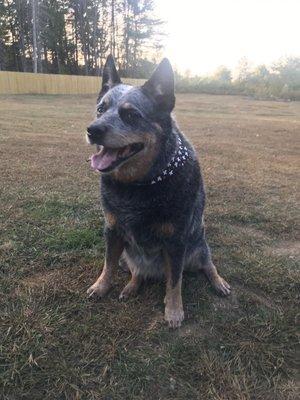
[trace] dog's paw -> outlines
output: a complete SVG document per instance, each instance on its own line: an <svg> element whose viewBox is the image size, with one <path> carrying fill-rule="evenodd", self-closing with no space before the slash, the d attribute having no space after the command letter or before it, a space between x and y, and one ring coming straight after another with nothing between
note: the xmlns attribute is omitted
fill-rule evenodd
<svg viewBox="0 0 300 400"><path fill-rule="evenodd" d="M128 298L136 295L140 285L140 280L134 280L136 281L131 280L124 288L119 296L119 300L122 301L126 301Z"/></svg>
<svg viewBox="0 0 300 400"><path fill-rule="evenodd" d="M231 292L231 288L229 284L220 276L218 275L214 280L212 283L213 286L218 293L224 296L228 296Z"/></svg>
<svg viewBox="0 0 300 400"><path fill-rule="evenodd" d="M121 301L125 301L129 299L129 298L135 294L136 294L136 291L131 289L130 287L128 288L127 286L129 285L127 285L120 294L119 296L119 300Z"/></svg>
<svg viewBox="0 0 300 400"><path fill-rule="evenodd" d="M184 312L182 308L178 308L174 309L166 307L165 310L165 315L164 317L170 328L174 328L172 329L178 328L180 327L182 322L184 319Z"/></svg>
<svg viewBox="0 0 300 400"><path fill-rule="evenodd" d="M96 282L87 290L87 294L89 299L103 298L111 288L111 284L107 282L99 281L101 282Z"/></svg>
<svg viewBox="0 0 300 400"><path fill-rule="evenodd" d="M135 294L132 291L128 290L126 290L126 286L120 294L119 297L120 302L121 301L126 301Z"/></svg>

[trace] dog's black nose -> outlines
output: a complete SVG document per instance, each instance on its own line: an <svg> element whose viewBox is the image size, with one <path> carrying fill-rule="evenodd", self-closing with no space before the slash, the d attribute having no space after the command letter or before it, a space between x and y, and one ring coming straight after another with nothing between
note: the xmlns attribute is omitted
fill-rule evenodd
<svg viewBox="0 0 300 400"><path fill-rule="evenodd" d="M107 131L107 127L100 124L96 122L92 123L89 127L87 127L88 136L91 137L98 137L105 134Z"/></svg>

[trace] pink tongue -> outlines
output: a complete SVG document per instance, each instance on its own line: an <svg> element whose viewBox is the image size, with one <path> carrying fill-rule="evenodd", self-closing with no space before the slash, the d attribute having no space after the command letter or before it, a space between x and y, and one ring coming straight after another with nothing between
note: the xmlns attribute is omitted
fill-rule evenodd
<svg viewBox="0 0 300 400"><path fill-rule="evenodd" d="M115 150L106 148L102 148L97 154L92 155L91 160L91 167L95 170L103 170L107 168L117 159L117 155L118 151L117 149Z"/></svg>

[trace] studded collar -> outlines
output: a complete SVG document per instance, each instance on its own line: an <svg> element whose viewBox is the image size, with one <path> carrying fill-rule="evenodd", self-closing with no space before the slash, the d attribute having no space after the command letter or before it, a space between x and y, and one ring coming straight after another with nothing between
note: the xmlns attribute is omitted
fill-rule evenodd
<svg viewBox="0 0 300 400"><path fill-rule="evenodd" d="M175 175L177 169L183 166L186 162L190 156L188 148L183 144L181 139L178 135L177 138L177 150L176 152L167 165L158 175L154 177L150 180L146 182L135 183L137 184L135 185L152 185L163 182L166 179L174 175Z"/></svg>

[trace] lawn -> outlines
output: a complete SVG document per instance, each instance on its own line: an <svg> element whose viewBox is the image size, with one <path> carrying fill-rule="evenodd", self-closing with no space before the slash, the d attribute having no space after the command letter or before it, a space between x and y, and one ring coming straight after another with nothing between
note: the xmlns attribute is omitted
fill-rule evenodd
<svg viewBox="0 0 300 400"><path fill-rule="evenodd" d="M88 301L86 291L99 274L104 259L103 220L98 199L98 175L91 171L86 160L94 149L85 144L84 132L93 115L94 100L93 96L0 96L1 209L0 222L1 285L0 290L0 398L6 400L31 399L117 399L290 400L298 398L297 385L297 315L299 311L299 269L300 247L297 237L299 207L297 203L299 159L300 102L258 101L241 97L180 94L177 99L176 114L179 125L194 144L200 158L207 191L206 225L214 260L220 272L231 284L233 291L229 298L221 298L214 293L202 275L184 275L183 296L186 318L180 330L170 331L163 321L164 283L151 283L143 286L137 297L124 303L118 301L118 295L128 279L127 273L120 271L115 286L106 298L98 302Z"/></svg>

